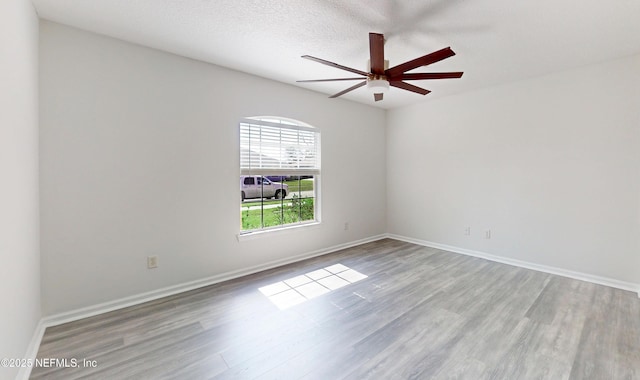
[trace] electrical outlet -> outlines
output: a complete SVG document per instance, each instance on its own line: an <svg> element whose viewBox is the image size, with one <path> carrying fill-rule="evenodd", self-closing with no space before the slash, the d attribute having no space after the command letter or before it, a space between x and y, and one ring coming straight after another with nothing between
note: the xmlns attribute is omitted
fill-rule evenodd
<svg viewBox="0 0 640 380"><path fill-rule="evenodd" d="M349 230L349 222L345 222L344 225L344 229L345 231Z"/></svg>
<svg viewBox="0 0 640 380"><path fill-rule="evenodd" d="M464 233L467 237L468 236L471 234L470 227L466 227Z"/></svg>
<svg viewBox="0 0 640 380"><path fill-rule="evenodd" d="M485 239L491 239L491 230L486 230L485 233Z"/></svg>
<svg viewBox="0 0 640 380"><path fill-rule="evenodd" d="M158 257L156 256L148 256L147 259L147 265L148 269L153 269L158 267Z"/></svg>

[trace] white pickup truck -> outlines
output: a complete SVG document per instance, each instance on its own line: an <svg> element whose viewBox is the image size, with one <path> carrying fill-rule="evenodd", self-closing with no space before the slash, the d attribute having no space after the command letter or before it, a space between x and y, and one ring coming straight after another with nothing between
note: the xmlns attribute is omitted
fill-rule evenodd
<svg viewBox="0 0 640 380"><path fill-rule="evenodd" d="M243 202L245 199L266 198L270 198L283 199L288 193L288 186L289 185L277 182L273 182L262 176L240 176L241 198Z"/></svg>

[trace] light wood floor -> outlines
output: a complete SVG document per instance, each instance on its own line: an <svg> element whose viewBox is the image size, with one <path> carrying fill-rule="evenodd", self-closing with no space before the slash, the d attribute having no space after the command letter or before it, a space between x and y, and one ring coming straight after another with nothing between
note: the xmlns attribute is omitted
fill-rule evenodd
<svg viewBox="0 0 640 380"><path fill-rule="evenodd" d="M634 293L392 240L382 240L328 255L121 310L47 329L38 354L39 358L70 358L96 360L96 368L33 368L32 379L70 379L81 378L116 379L363 379L640 379L640 301ZM341 264L369 277L280 311L258 288L336 264Z"/></svg>

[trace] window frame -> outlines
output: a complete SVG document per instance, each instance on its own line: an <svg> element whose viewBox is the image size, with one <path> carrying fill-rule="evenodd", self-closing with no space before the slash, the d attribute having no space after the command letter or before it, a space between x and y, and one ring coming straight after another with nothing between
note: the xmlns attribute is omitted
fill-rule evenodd
<svg viewBox="0 0 640 380"><path fill-rule="evenodd" d="M252 235L257 235L301 227L316 225L321 223L320 179L321 175L321 133L319 129L297 120L271 116L242 118L238 124L240 159L240 177L247 176L265 177L266 181L273 183L281 183L285 181L271 181L267 176L299 176L313 176L313 196L298 199L313 199L313 219L271 226L264 226L264 219L261 219L259 228L243 230L243 215L245 203L240 195L240 204L241 208L238 239ZM265 197L259 198L261 215L264 215ZM274 148L274 129L280 133L279 141ZM294 153L292 160L289 148L305 152L301 155ZM260 135L259 139L254 139L251 132L259 131ZM297 144L290 139L293 135L297 136ZM304 136L313 143L299 143L305 140ZM253 148L255 141L259 141L258 149ZM281 199L281 207L284 207L285 199ZM241 190L244 181L240 181ZM284 151L288 152L286 159ZM279 153L278 159L274 157ZM303 193L300 188L299 194Z"/></svg>

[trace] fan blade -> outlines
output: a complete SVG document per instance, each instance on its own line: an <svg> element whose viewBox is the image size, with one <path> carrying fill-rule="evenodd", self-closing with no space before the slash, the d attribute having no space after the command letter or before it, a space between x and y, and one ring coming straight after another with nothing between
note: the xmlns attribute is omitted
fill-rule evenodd
<svg viewBox="0 0 640 380"><path fill-rule="evenodd" d="M382 34L374 33L369 33L370 55L370 69L372 74L384 75L384 37Z"/></svg>
<svg viewBox="0 0 640 380"><path fill-rule="evenodd" d="M425 95L431 92L430 90L424 89L410 84L405 82L399 81L392 81L391 80L390 85L391 86L418 93L424 95Z"/></svg>
<svg viewBox="0 0 640 380"><path fill-rule="evenodd" d="M368 73L355 69L340 65L336 63L325 60L307 55L305 55L301 57L307 59L323 64L340 69L364 76L368 76Z"/></svg>
<svg viewBox="0 0 640 380"><path fill-rule="evenodd" d="M374 93L374 99L376 102L379 101L383 100L383 93Z"/></svg>
<svg viewBox="0 0 640 380"><path fill-rule="evenodd" d="M351 91L363 86L367 83L366 80L353 86L349 88L331 96L328 98L335 98L345 94Z"/></svg>
<svg viewBox="0 0 640 380"><path fill-rule="evenodd" d="M405 73L394 78L388 78L392 81L417 80L445 79L450 79L459 78L463 76L463 72L446 72L442 73Z"/></svg>
<svg viewBox="0 0 640 380"><path fill-rule="evenodd" d="M431 64L443 60L456 54L448 47L435 52L434 52L399 65L391 68L385 71L385 75L388 77L397 77L402 74L408 71L412 70L421 66L426 66Z"/></svg>
<svg viewBox="0 0 640 380"><path fill-rule="evenodd" d="M357 80L361 80L365 78L359 77L357 78L343 78L327 79L307 80L299 80L295 82L302 83L321 82L341 81Z"/></svg>

